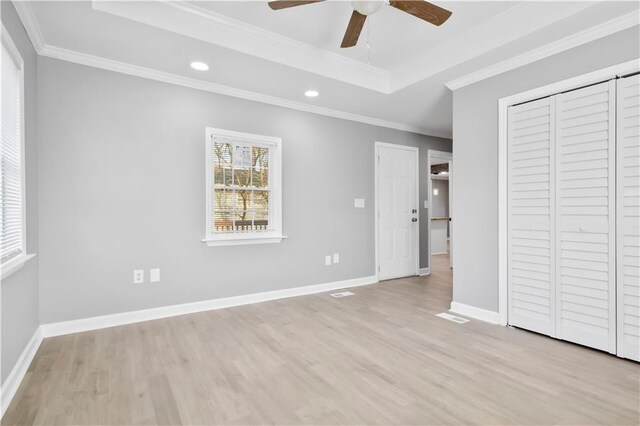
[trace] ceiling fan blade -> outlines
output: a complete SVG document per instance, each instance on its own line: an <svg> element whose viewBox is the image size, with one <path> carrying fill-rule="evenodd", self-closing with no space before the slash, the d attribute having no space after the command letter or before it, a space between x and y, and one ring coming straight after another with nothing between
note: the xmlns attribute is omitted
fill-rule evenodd
<svg viewBox="0 0 640 426"><path fill-rule="evenodd" d="M299 6L316 3L326 1L324 0L275 0L268 3L269 7L273 10L277 10L289 8Z"/></svg>
<svg viewBox="0 0 640 426"><path fill-rule="evenodd" d="M367 17L366 15L361 14L355 10L354 10L351 17L346 31L341 45L341 48L353 47L357 44L359 37Z"/></svg>
<svg viewBox="0 0 640 426"><path fill-rule="evenodd" d="M452 12L443 8L422 0L416 1L415 0L411 1L390 0L389 4L393 7L408 13L414 16L438 26L442 25L452 14Z"/></svg>

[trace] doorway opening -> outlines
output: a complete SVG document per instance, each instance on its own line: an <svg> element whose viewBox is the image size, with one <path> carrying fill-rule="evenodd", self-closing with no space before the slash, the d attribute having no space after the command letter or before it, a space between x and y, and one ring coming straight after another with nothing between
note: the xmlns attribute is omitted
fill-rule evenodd
<svg viewBox="0 0 640 426"><path fill-rule="evenodd" d="M452 153L440 151L429 150L427 168L429 176L428 195L429 199L428 206L428 219L427 223L429 239L427 246L430 270L435 264L440 265L448 263L449 268L453 268L453 251L452 242L453 224L451 219L452 215L452 196L453 166Z"/></svg>

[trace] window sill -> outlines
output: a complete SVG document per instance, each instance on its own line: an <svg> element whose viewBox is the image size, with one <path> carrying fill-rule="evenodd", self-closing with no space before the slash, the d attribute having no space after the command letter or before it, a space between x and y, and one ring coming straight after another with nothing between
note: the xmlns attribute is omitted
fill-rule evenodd
<svg viewBox="0 0 640 426"><path fill-rule="evenodd" d="M35 254L26 254L17 257L8 261L0 266L1 272L1 279L5 279L9 276L23 267L25 263L37 255Z"/></svg>
<svg viewBox="0 0 640 426"><path fill-rule="evenodd" d="M210 247L224 246L245 245L279 243L288 237L277 234L257 234L241 235L236 234L232 235L220 235L213 238L208 238L201 240L204 242Z"/></svg>

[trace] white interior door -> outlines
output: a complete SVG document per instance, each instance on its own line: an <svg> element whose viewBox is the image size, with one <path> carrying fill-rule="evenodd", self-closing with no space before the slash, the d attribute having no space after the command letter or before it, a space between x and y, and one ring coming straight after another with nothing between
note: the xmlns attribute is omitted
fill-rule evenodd
<svg viewBox="0 0 640 426"><path fill-rule="evenodd" d="M617 113L617 252L617 355L640 361L640 208L640 74L618 80Z"/></svg>
<svg viewBox="0 0 640 426"><path fill-rule="evenodd" d="M546 98L508 108L508 115L508 318L508 324L549 335L555 336L555 283L554 274L555 256L553 242L553 192L554 98Z"/></svg>
<svg viewBox="0 0 640 426"><path fill-rule="evenodd" d="M378 275L380 280L416 275L418 271L418 196L417 192L418 154L418 148L377 144L378 162L377 202L378 210L378 262L379 270Z"/></svg>
<svg viewBox="0 0 640 426"><path fill-rule="evenodd" d="M557 287L557 337L566 340L614 353L616 349L615 232L615 156L615 80L556 95L556 242L558 262L556 271Z"/></svg>

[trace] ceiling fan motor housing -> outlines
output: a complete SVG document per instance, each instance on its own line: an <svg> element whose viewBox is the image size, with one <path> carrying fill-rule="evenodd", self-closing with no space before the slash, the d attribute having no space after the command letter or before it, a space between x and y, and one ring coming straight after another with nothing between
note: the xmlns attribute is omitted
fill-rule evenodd
<svg viewBox="0 0 640 426"><path fill-rule="evenodd" d="M352 6L355 10L361 14L366 16L371 15L379 11L381 7L385 4L385 0L372 0L368 1L351 1Z"/></svg>

